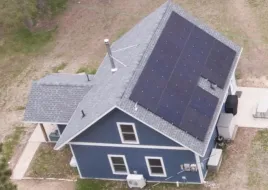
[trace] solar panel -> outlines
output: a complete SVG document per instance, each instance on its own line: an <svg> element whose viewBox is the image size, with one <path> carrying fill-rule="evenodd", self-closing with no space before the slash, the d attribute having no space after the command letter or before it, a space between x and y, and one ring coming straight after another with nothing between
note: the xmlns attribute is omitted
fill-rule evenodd
<svg viewBox="0 0 268 190"><path fill-rule="evenodd" d="M190 107L191 107L201 113L205 116L209 118L212 118L218 102L218 98L214 96L206 91L199 87L196 87L190 102Z"/></svg>
<svg viewBox="0 0 268 190"><path fill-rule="evenodd" d="M215 39L213 48L210 53L208 59L206 63L206 67L203 69L202 76L207 79L216 84L221 88L224 88L227 78L233 62L236 54L235 51L225 45L219 41Z"/></svg>
<svg viewBox="0 0 268 190"><path fill-rule="evenodd" d="M210 123L210 118L207 117L203 115L194 109L190 107L188 107L185 112L185 114L182 121L180 125L180 128L189 134L198 139L203 141L207 131L207 129Z"/></svg>
<svg viewBox="0 0 268 190"><path fill-rule="evenodd" d="M167 22L147 62L145 67L132 92L130 99L144 107L175 126L185 131L195 137L203 141L210 123L214 114L218 102L218 98L197 86L198 81L201 76L216 84L223 89L235 56L235 52L201 29L197 27L179 15L173 12Z"/></svg>

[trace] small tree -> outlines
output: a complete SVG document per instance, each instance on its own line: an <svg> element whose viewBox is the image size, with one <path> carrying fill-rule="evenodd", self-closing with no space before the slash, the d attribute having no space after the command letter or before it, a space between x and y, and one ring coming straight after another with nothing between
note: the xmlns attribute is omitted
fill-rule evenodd
<svg viewBox="0 0 268 190"><path fill-rule="evenodd" d="M3 154L3 145L4 144L0 143L0 190L17 190L16 184L15 186L10 180L11 174L12 176L12 172L9 168L8 163Z"/></svg>

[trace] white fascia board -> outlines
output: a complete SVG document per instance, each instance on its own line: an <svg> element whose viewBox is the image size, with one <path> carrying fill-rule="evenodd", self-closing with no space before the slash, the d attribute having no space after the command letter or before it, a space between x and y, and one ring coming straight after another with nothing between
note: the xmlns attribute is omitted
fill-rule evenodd
<svg viewBox="0 0 268 190"><path fill-rule="evenodd" d="M199 176L200 178L200 182L203 183L204 183L204 177L202 169L199 155L195 154L195 158L198 169Z"/></svg>
<svg viewBox="0 0 268 190"><path fill-rule="evenodd" d="M168 146L160 146L148 145L130 144L122 144L104 143L100 143L82 142L70 142L67 144L75 145L88 146L92 146L109 147L127 148L133 148L150 149L155 149L172 150L186 150L190 151L190 150L184 147Z"/></svg>
<svg viewBox="0 0 268 190"><path fill-rule="evenodd" d="M86 130L91 126L102 118L109 113L114 109L117 107L115 106L113 106L113 107L109 109L101 115L88 125L82 130L78 132L74 135L72 136L67 140L59 146L54 148L56 150L57 150L61 149L64 145L68 143L73 139Z"/></svg>

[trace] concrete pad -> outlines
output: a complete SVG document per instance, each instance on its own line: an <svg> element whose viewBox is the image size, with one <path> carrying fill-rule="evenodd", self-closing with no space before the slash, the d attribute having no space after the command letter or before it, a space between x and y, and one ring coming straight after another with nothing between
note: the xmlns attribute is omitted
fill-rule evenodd
<svg viewBox="0 0 268 190"><path fill-rule="evenodd" d="M34 156L37 150L41 143L41 142L45 142L40 126L37 126L27 143L14 169L11 177L13 179L19 180L23 178Z"/></svg>
<svg viewBox="0 0 268 190"><path fill-rule="evenodd" d="M13 171L12 177L10 178L15 179L17 179L18 180L23 178L37 150L41 143L39 142L28 142L20 158Z"/></svg>
<svg viewBox="0 0 268 190"><path fill-rule="evenodd" d="M28 141L31 142L46 142L42 131L40 125L38 124L35 129Z"/></svg>
<svg viewBox="0 0 268 190"><path fill-rule="evenodd" d="M253 116L254 110L255 110L258 103L266 97L267 97L268 100L268 88L260 88L242 87L238 87L237 91L242 91L242 95L239 99L238 108L238 112L236 116L236 123L239 127L243 127L264 128L268 128L268 119L260 118L254 118Z"/></svg>

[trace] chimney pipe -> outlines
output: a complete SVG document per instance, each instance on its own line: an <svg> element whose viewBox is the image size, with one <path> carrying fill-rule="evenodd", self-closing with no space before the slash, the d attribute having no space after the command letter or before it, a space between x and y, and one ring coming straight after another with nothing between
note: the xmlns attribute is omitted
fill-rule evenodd
<svg viewBox="0 0 268 190"><path fill-rule="evenodd" d="M108 55L110 60L111 66L112 67L111 70L113 73L117 71L117 69L114 62L112 55L111 49L110 48L109 39L104 39L104 43L105 43Z"/></svg>

